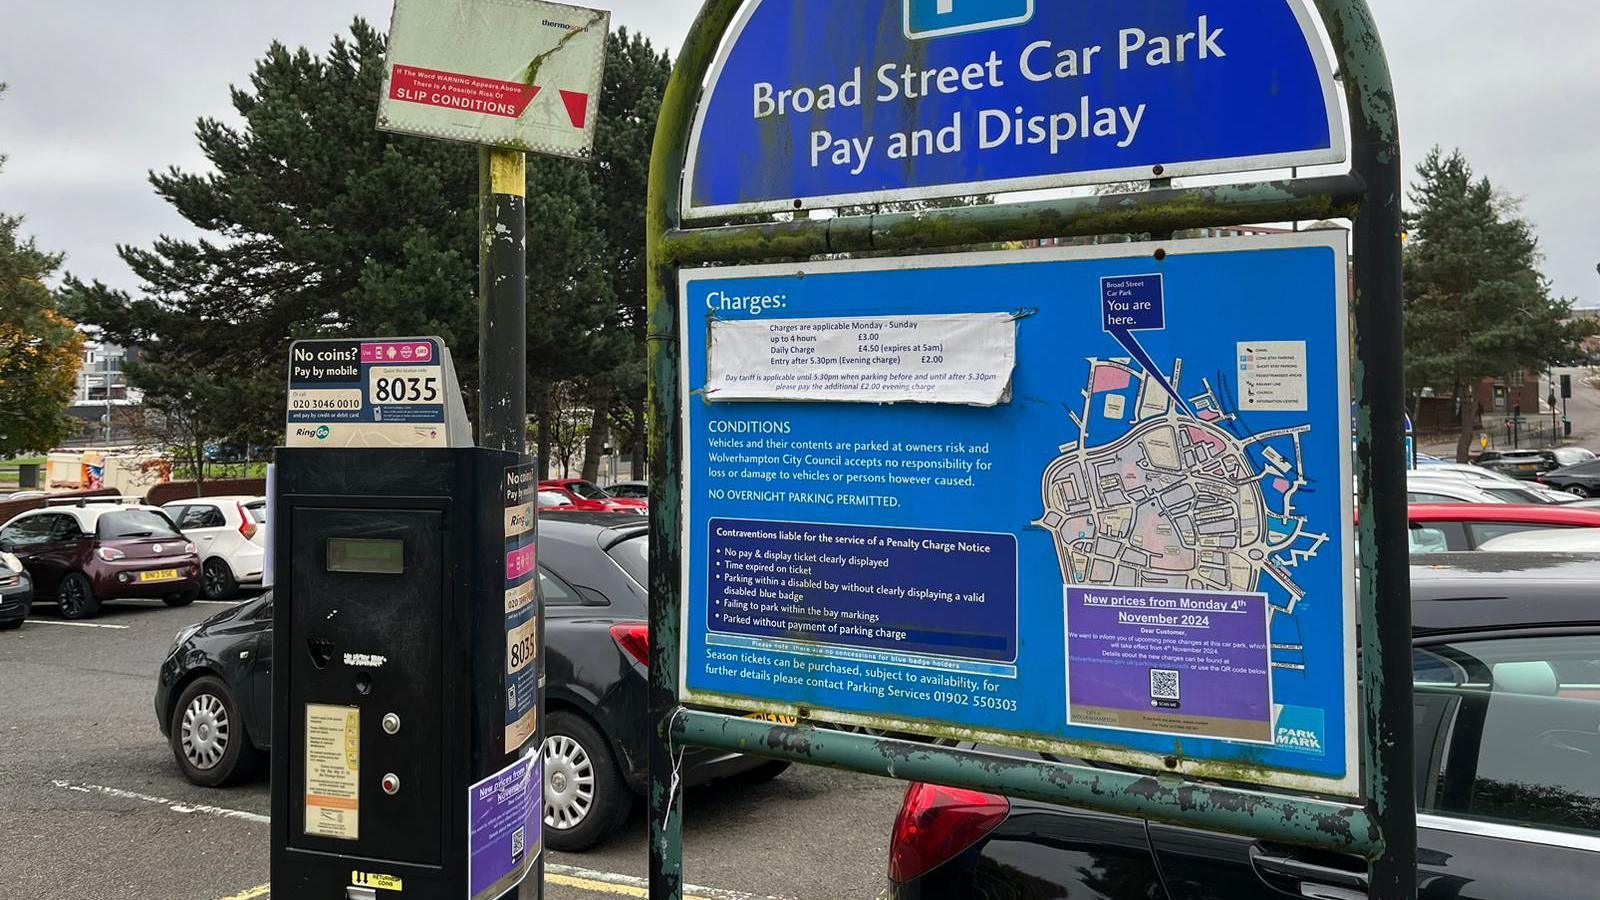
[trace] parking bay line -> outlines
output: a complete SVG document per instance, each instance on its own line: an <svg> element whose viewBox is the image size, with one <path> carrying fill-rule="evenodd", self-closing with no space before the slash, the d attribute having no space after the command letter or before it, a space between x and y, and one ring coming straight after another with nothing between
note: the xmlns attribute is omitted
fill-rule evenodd
<svg viewBox="0 0 1600 900"><path fill-rule="evenodd" d="M122 799L134 800L168 807L171 811L182 814L202 814L266 824L270 823L270 818L265 815L204 804L190 803L96 784L71 782L63 780L52 780L52 784L59 788L81 793L90 793Z"/></svg>
<svg viewBox="0 0 1600 900"><path fill-rule="evenodd" d="M70 621L58 620L40 620L31 618L25 620L27 624L98 628L120 630L128 630L131 626L123 625Z"/></svg>
<svg viewBox="0 0 1600 900"><path fill-rule="evenodd" d="M261 885L224 897L218 899L220 900L254 900L268 896L270 892L270 883Z"/></svg>
<svg viewBox="0 0 1600 900"><path fill-rule="evenodd" d="M546 863L546 882L593 892L640 898L648 898L648 882L643 878L552 863ZM180 814L203 814L264 824L270 823L270 816L204 804L195 804L127 790L89 783L77 783L64 780L52 780L53 786L80 793L89 793L164 806ZM684 885L686 900L780 900L738 891L689 885ZM222 900L247 900L267 896L269 885L263 885Z"/></svg>

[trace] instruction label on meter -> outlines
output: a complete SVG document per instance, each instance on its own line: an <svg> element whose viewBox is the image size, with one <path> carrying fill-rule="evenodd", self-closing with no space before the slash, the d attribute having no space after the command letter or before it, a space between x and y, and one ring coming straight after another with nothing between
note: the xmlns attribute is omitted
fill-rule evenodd
<svg viewBox="0 0 1600 900"><path fill-rule="evenodd" d="M449 447L447 403L452 387L443 346L437 338L412 339L300 341L291 348L286 440L289 447Z"/></svg>
<svg viewBox="0 0 1600 900"><path fill-rule="evenodd" d="M305 736L305 833L315 836L351 840L359 839L359 813L360 709L352 707L307 704Z"/></svg>
<svg viewBox="0 0 1600 900"><path fill-rule="evenodd" d="M540 669L538 632L537 513L538 478L535 465L527 464L505 470L503 485L505 564L504 608L506 639L505 676L505 752L515 752L537 733L538 684Z"/></svg>

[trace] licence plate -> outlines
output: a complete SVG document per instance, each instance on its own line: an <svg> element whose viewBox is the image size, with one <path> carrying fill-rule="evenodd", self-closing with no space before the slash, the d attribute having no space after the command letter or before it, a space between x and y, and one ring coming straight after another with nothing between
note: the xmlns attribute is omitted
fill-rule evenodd
<svg viewBox="0 0 1600 900"><path fill-rule="evenodd" d="M1536 463L1527 463L1519 465L1519 469L1523 471L1536 471L1538 467Z"/></svg>
<svg viewBox="0 0 1600 900"><path fill-rule="evenodd" d="M180 576L177 569L164 569L160 570L147 571L139 573L138 579L139 583L161 582L178 580Z"/></svg>
<svg viewBox="0 0 1600 900"><path fill-rule="evenodd" d="M746 716L747 719L762 721L785 726L792 727L798 724L798 717L766 713L753 713Z"/></svg>

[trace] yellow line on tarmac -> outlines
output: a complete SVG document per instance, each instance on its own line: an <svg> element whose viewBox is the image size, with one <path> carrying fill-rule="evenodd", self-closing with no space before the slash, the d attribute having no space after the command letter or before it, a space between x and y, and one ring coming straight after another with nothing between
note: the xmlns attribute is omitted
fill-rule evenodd
<svg viewBox="0 0 1600 900"><path fill-rule="evenodd" d="M265 884L234 894L219 898L219 900L252 900L267 896L270 890L270 884Z"/></svg>
<svg viewBox="0 0 1600 900"><path fill-rule="evenodd" d="M546 871L544 883L574 888L584 891L636 898L649 898L648 888L640 885L601 880ZM685 900L709 900L703 896L693 893L693 888L685 886Z"/></svg>
<svg viewBox="0 0 1600 900"><path fill-rule="evenodd" d="M547 872L545 878L546 884L555 884L592 892L639 898L648 898L648 889L632 885L613 883L591 879Z"/></svg>

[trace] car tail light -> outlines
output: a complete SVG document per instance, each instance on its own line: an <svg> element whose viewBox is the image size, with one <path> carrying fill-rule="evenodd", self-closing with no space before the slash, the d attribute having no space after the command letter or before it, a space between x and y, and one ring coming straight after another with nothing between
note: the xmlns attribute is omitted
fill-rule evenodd
<svg viewBox="0 0 1600 900"><path fill-rule="evenodd" d="M649 638L648 625L644 623L625 623L612 626L610 630L615 641L626 653L641 664L648 666L649 652Z"/></svg>
<svg viewBox="0 0 1600 900"><path fill-rule="evenodd" d="M239 530L245 540L251 540L256 534L258 529L253 517L247 509L242 504L237 504L239 514L241 518L241 523Z"/></svg>
<svg viewBox="0 0 1600 900"><path fill-rule="evenodd" d="M998 826L1009 813L1009 800L998 795L922 783L913 783L908 790L892 831L888 877L893 881L902 884L912 881L962 853Z"/></svg>
<svg viewBox="0 0 1600 900"><path fill-rule="evenodd" d="M101 560L109 562L126 559L126 554L122 551L118 549L110 547L104 547L96 549L96 554Z"/></svg>

